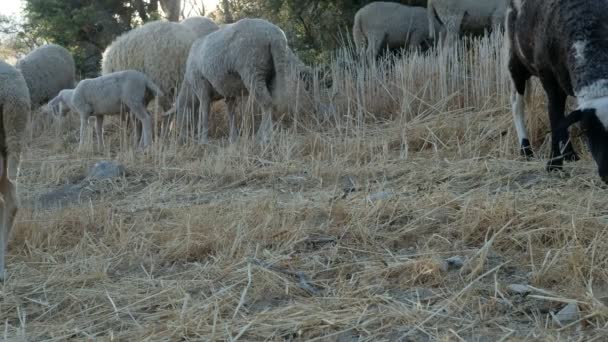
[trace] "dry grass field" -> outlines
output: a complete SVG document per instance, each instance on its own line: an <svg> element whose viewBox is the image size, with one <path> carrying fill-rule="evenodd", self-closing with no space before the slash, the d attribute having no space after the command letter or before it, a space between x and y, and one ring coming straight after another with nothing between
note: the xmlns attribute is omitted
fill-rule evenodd
<svg viewBox="0 0 608 342"><path fill-rule="evenodd" d="M157 141L145 154L131 148L117 117L106 124L106 151L95 153L92 136L86 149L77 151L78 119L73 113L62 122L36 115L21 167L19 190L22 204L9 248L7 281L0 285L0 339L7 341L590 341L606 341L608 334L608 196L577 130L572 134L583 160L567 164L563 173L545 173L550 135L543 91L536 85L527 119L537 158L529 161L520 158L509 103L510 86L499 34L469 44L426 55L414 54L394 62L364 67L341 55L331 65L332 89L317 86L308 94L292 84L289 113L281 113L272 143L261 147L251 136L252 114L242 116L243 133L238 143L229 147L221 102L214 106L212 144L177 146L174 137ZM86 171L98 160L116 160L126 167L126 176L107 180L86 179ZM44 200L66 192L66 186L81 184L57 206ZM565 307L576 310L572 315L558 314Z"/></svg>

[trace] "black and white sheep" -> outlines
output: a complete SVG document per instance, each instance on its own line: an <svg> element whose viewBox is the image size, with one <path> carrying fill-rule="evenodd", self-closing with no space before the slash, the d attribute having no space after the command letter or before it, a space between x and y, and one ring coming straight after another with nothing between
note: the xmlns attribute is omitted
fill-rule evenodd
<svg viewBox="0 0 608 342"><path fill-rule="evenodd" d="M50 107L55 108L62 103L80 115L80 146L83 147L89 117L96 116L96 128L97 142L100 147L104 147L103 132L103 115L114 115L121 114L125 108L132 114L136 116L142 124L143 132L141 147L146 147L151 143L152 135L152 118L145 107L152 99L163 95L162 91L143 73L133 70L129 70L113 73L95 78L82 80L73 91L67 90L63 91L55 98L48 103Z"/></svg>
<svg viewBox="0 0 608 342"><path fill-rule="evenodd" d="M184 135L187 123L184 105L191 94L196 94L200 103L201 119L198 124L199 143L208 143L208 121L211 102L224 98L226 102L230 129L230 142L234 142L238 134L235 120L236 100L244 95L250 94L263 110L263 117L258 134L262 142L267 142L272 128L272 108L282 100L282 95L278 93L283 91L288 66L289 54L285 33L276 25L261 19L243 19L231 25L227 25L203 38L196 41L193 45L188 59L185 77L177 99L177 118L178 126Z"/></svg>
<svg viewBox="0 0 608 342"><path fill-rule="evenodd" d="M5 255L8 244L9 235L18 209L18 200L15 183L11 179L17 176L19 163L23 141L25 137L25 127L31 111L29 90L25 79L17 69L5 63L0 60L0 113L1 117L0 134L0 250L0 281L5 280Z"/></svg>
<svg viewBox="0 0 608 342"><path fill-rule="evenodd" d="M379 55L382 49L395 50L408 47L425 49L429 47L431 39L426 9L419 7L413 7L390 2L373 2L358 10L355 16L352 31L354 43L358 53L363 53L365 48L368 57L375 58ZM441 27L437 21L434 27L440 29Z"/></svg>
<svg viewBox="0 0 608 342"><path fill-rule="evenodd" d="M63 89L69 88L73 88L75 84L75 63L71 54L64 48L58 45L52 44L40 46L19 60L16 65L26 81L30 93L31 107L34 110L54 97Z"/></svg>
<svg viewBox="0 0 608 342"><path fill-rule="evenodd" d="M551 158L548 163L548 170L561 169L564 160L579 160L569 139L568 126L579 121L586 137L601 178L608 183L608 39L608 1L598 1L576 0L511 0L507 16L507 45L509 56L508 66L513 83L512 109L522 153L527 156L531 156L532 152L524 120L525 102L525 93L528 88L527 83L532 76L538 77L546 93L552 134L552 145ZM565 103L568 95L577 97L578 109L565 117Z"/></svg>

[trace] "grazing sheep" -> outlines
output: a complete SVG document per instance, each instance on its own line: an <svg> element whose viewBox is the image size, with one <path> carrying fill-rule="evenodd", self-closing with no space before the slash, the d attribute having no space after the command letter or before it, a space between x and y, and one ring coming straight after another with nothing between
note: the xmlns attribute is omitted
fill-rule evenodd
<svg viewBox="0 0 608 342"><path fill-rule="evenodd" d="M451 0L428 0L427 10L428 22L431 34L439 33L440 40L446 42L446 36L456 36L463 33L467 33L478 34L496 27L501 27L504 23L507 5L508 0L461 0L457 1ZM445 33L435 29L437 22L445 28Z"/></svg>
<svg viewBox="0 0 608 342"><path fill-rule="evenodd" d="M64 48L58 45L53 44L49 44L40 47L32 51L17 62L16 66L21 72L28 85L32 110L36 109L57 95L60 90L68 88L73 88L75 83L75 63L73 58L69 52Z"/></svg>
<svg viewBox="0 0 608 342"><path fill-rule="evenodd" d="M181 21L180 24L187 27L195 33L198 38L204 37L210 33L215 31L219 29L219 27L213 20L206 17L198 16L190 17Z"/></svg>
<svg viewBox="0 0 608 342"><path fill-rule="evenodd" d="M0 281L5 280L5 255L8 244L8 239L18 208L18 198L16 192L16 184L10 179L17 177L19 163L26 123L31 110L28 86L24 78L17 69L5 63L0 60L0 113L1 117L0 136L0 254Z"/></svg>
<svg viewBox="0 0 608 342"><path fill-rule="evenodd" d="M104 52L102 60L102 75L106 75L114 72L128 70L136 70L145 74L158 86L165 95L159 100L161 107L165 110L170 108L178 87L182 82L189 51L197 36L187 27L178 23L158 21L145 24L118 37Z"/></svg>
<svg viewBox="0 0 608 342"><path fill-rule="evenodd" d="M368 57L373 58L378 57L382 49L387 48L391 50L410 47L415 48L419 47L423 49L428 48L430 37L428 21L425 8L419 7L412 7L390 2L374 2L365 6L358 11L355 16L353 28L353 35L354 43L358 52L361 54L367 45L366 53ZM437 25L435 27L439 28L441 26Z"/></svg>
<svg viewBox="0 0 608 342"><path fill-rule="evenodd" d="M71 110L76 111L73 106L72 101L73 94L75 89L62 89L59 93L55 98L49 101L48 105L49 109L51 109L53 113L58 113L62 116L64 116Z"/></svg>
<svg viewBox="0 0 608 342"><path fill-rule="evenodd" d="M142 123L143 128L142 147L150 145L152 134L152 119L145 106L154 97L158 97L163 95L162 91L143 73L133 70L127 70L81 81L73 91L65 91L49 102L49 107L57 107L61 102L80 114L80 148L83 144L89 117L96 116L96 126L97 142L99 146L104 147L103 132L103 116L121 114L125 105Z"/></svg>
<svg viewBox="0 0 608 342"><path fill-rule="evenodd" d="M194 43L188 59L185 77L177 99L177 123L183 134L186 126L184 104L190 94L195 94L200 102L199 143L208 143L208 120L211 102L222 98L226 101L230 127L229 140L234 143L238 134L235 121L236 99L246 94L251 94L263 110L263 118L258 134L263 143L268 142L270 132L272 128L272 107L279 104L277 100L282 100L282 96L278 92L283 91L287 70L289 52L285 34L279 27L261 19L243 19L210 34Z"/></svg>
<svg viewBox="0 0 608 342"><path fill-rule="evenodd" d="M608 32L606 23L608 19L608 1L568 0L512 0L509 6L507 17L507 38L506 42L509 55L508 66L513 83L512 110L522 154L532 157L532 152L524 120L525 100L525 93L528 89L527 83L533 75L539 78L546 93L552 134L552 146L551 157L547 166L548 170L562 169L564 159L575 161L579 159L570 142L568 128L573 123L580 122L593 157L598 166L599 176L608 183L608 41L604 38ZM568 95L576 96L579 108L564 118L566 99Z"/></svg>

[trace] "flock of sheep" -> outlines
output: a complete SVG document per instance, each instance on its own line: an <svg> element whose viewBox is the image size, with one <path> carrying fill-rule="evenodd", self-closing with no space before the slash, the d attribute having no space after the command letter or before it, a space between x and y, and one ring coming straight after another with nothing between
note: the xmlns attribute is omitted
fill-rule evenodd
<svg viewBox="0 0 608 342"><path fill-rule="evenodd" d="M125 108L138 119L136 141L142 149L151 143L153 124L147 105L156 97L166 119L175 116L178 131L194 129L200 143L207 143L210 103L222 99L226 101L230 127L229 142L234 142L239 137L235 121L235 104L239 97L249 93L264 112L258 135L262 143L268 142L272 126L272 110L284 99L280 92L286 87L288 65L293 64L305 74L311 71L290 49L284 32L274 24L261 19L245 19L221 27L205 17L193 17L180 22L155 21L132 30L117 38L103 53L100 77L76 82L74 60L65 48L51 44L36 49L12 66L0 61L0 210L0 280L4 280L5 250L18 205L15 184L10 180L16 178L25 127L32 111L48 103L48 107L63 114L71 110L81 115L80 142L82 146L89 117L96 116L97 143L103 147L103 116L121 113ZM547 94L552 133L552 153L548 169L560 169L564 159L578 160L569 140L567 127L580 121L602 179L608 182L608 43L604 38L608 32L608 1L568 0L428 0L427 9L377 1L360 9L354 20L353 37L361 58L376 58L381 50L399 48L424 48L462 33L506 27L509 67L513 82L512 110L522 152L528 158L532 153L524 122L526 85L532 75L539 78ZM565 118L565 100L568 95L577 97L579 108ZM191 116L197 107L201 117Z"/></svg>

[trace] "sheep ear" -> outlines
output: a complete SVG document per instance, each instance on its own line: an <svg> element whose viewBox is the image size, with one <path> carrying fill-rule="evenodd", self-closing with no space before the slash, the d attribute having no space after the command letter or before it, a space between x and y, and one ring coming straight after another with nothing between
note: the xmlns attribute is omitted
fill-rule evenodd
<svg viewBox="0 0 608 342"><path fill-rule="evenodd" d="M580 110L580 109L572 112L568 115L564 119L561 124L561 127L566 129L571 126L571 125L580 121L581 121L583 114L587 111L585 110Z"/></svg>

